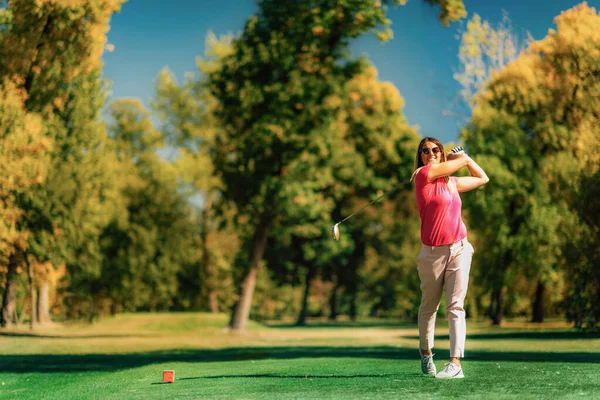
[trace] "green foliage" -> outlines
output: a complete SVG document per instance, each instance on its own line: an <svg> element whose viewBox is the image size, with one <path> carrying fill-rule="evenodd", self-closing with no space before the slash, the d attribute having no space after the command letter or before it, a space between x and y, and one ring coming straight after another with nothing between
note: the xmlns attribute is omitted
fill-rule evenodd
<svg viewBox="0 0 600 400"><path fill-rule="evenodd" d="M203 202L195 220L200 225L193 242L194 264L197 268L188 268L180 274L183 291L181 301L195 309L226 310L230 308L235 297L233 293L232 269L235 257L239 249L238 234L230 221L236 218L236 210L233 204L223 201L221 196L222 178L215 173L212 158L215 146L215 137L220 134L222 128L212 113L218 102L204 85L205 75L219 69L223 58L232 53L231 36L225 36L218 38L210 32L206 41L205 58L197 61L199 78L189 73L180 85L168 69L162 70L157 78L156 89L156 96L152 103L153 110L161 121L161 130L174 155L170 157L177 175L178 187L193 203Z"/></svg>
<svg viewBox="0 0 600 400"><path fill-rule="evenodd" d="M152 152L163 147L163 136L152 124L150 112L146 110L140 100L136 99L121 99L113 101L109 104L108 111L112 120L108 127L111 133L111 137L114 141L115 149L117 156L124 160L131 160L136 156L146 153Z"/></svg>
<svg viewBox="0 0 600 400"><path fill-rule="evenodd" d="M106 228L101 237L102 248L105 256L99 281L103 287L101 294L112 303L114 310L134 311L143 310L167 310L176 296L178 288L177 275L185 265L189 257L192 229L187 202L176 192L176 181L174 176L160 171L166 166L158 160L149 157L140 162L138 172L142 185L138 187L129 187L125 189L127 204L127 220L121 225L118 221L114 221Z"/></svg>
<svg viewBox="0 0 600 400"><path fill-rule="evenodd" d="M277 203L276 195L285 185L283 179L288 165L296 160L311 145L328 151L321 143L325 140L323 128L334 122L339 105L327 103L327 99L335 95L358 70L358 64L345 59L349 40L363 33L388 24L381 6L368 1L352 3L341 3L328 7L318 2L286 2L262 1L260 5L261 13L250 18L241 37L234 42L234 53L223 60L222 68L210 74L209 84L212 94L220 101L215 113L223 127L223 133L217 136L215 166L227 185L223 193L238 205L241 211L253 216L269 210Z"/></svg>
<svg viewBox="0 0 600 400"><path fill-rule="evenodd" d="M162 144L162 135L152 125L149 113L138 100L124 100L114 100L109 107L112 119L111 134L115 149L127 173L122 190L126 212L113 219L103 232L100 239L103 254L102 273L95 282L97 294L109 302L112 311L165 310L171 306L178 290L178 274L186 267L191 267L193 222L189 216L190 211L184 196L177 191L178 183L175 169L156 154L156 148Z"/></svg>
<svg viewBox="0 0 600 400"><path fill-rule="evenodd" d="M580 219L575 222L579 224L579 229L569 232L570 237L569 246L566 250L567 259L566 268L569 277L569 281L565 298L565 309L568 320L573 321L576 327L585 330L598 330L600 318L600 272L597 267L600 262L600 252L598 251L600 226L600 190L600 172L596 172L593 176L584 179L581 183L581 192L575 204L578 215Z"/></svg>

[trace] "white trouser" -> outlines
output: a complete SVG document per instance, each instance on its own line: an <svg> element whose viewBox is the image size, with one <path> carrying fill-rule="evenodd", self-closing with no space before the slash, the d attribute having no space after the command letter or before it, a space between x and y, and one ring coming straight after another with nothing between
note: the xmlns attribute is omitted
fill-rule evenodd
<svg viewBox="0 0 600 400"><path fill-rule="evenodd" d="M446 299L446 308L449 327L450 349L450 357L464 357L464 351L466 335L466 326L464 304L464 300L467 292L471 262L474 250L466 238L450 245L436 246L423 246L417 258L417 266L421 284L422 299L419 311L418 320L420 343L420 348L426 350L432 349L434 344L434 331L437 311L441 300L442 291L445 285Z"/></svg>

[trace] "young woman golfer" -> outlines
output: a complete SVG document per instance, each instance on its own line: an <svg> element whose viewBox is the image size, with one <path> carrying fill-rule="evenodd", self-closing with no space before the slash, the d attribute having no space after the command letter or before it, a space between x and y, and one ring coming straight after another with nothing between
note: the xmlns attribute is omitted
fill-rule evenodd
<svg viewBox="0 0 600 400"><path fill-rule="evenodd" d="M420 215L422 248L417 258L417 264L422 296L418 319L420 343L421 367L423 373L446 379L465 378L459 361L464 355L466 332L464 301L467 291L471 261L474 249L467 239L467 229L461 218L461 200L459 193L475 189L487 183L489 179L483 170L466 154L446 154L441 143L434 138L426 137L420 142L416 156L416 170L413 175L415 181L416 201ZM446 309L449 327L450 349L450 360L438 374L433 359L434 331L436 316L444 286L446 297ZM451 174L466 166L472 176L466 177L451 177Z"/></svg>

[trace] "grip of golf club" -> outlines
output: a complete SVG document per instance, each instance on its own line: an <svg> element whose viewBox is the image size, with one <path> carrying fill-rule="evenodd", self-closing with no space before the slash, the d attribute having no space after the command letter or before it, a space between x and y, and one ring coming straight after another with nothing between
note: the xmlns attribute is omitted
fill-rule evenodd
<svg viewBox="0 0 600 400"><path fill-rule="evenodd" d="M456 146L450 150L451 153L458 154L462 154L466 156L468 156L463 147L461 146Z"/></svg>

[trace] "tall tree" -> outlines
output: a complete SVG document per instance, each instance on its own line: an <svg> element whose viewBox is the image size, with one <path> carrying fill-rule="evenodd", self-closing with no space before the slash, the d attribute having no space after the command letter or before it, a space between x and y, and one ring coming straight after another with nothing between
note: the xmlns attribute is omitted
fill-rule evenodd
<svg viewBox="0 0 600 400"><path fill-rule="evenodd" d="M212 93L219 102L215 113L224 129L216 141L215 168L225 182L224 196L235 203L239 211L249 219L244 231L248 263L243 274L238 302L233 311L230 326L232 330L243 331L247 323L258 270L265 251L268 236L273 227L278 212L285 207L279 198L283 190L294 191L285 177L288 166L304 154L310 144L323 142L324 128L336 118L337 107L324 103L326 99L354 75L358 64L347 59L349 41L369 31L374 31L380 39L385 40L391 36L383 4L399 5L400 1L376 2L368 0L349 3L337 0L304 2L265 0L259 2L259 12L249 18L241 35L233 44L233 54L224 59L222 67L210 75L208 84ZM443 20L462 16L455 13L460 2L436 2L444 6ZM314 206L327 207L325 202Z"/></svg>
<svg viewBox="0 0 600 400"><path fill-rule="evenodd" d="M234 38L230 35L225 35L218 38L209 32L206 41L206 49L204 57L197 60L197 75L187 73L181 85L171 71L165 68L159 74L156 85L156 95L152 103L153 110L161 122L161 128L167 144L171 150L173 165L177 172L179 187L196 207L201 208L198 214L198 232L194 245L199 258L196 262L197 270L193 275L186 275L188 289L196 288L197 292L189 301L202 309L210 309L213 313L224 309L225 305L230 306L231 290L231 271L238 245L237 235L231 223L227 223L235 214L233 204L222 201L221 191L223 186L221 178L215 172L211 156L215 147L215 138L219 134L221 126L212 113L218 102L205 86L206 76L219 69L223 59L233 51L231 43ZM195 281L191 285L189 279Z"/></svg>
<svg viewBox="0 0 600 400"><path fill-rule="evenodd" d="M565 255L573 249L572 238L581 237L583 230L590 229L576 213L578 196L589 189L581 183L593 178L600 165L598 153L599 133L597 127L599 113L596 53L600 54L598 27L600 20L594 9L582 4L556 17L557 31L551 31L545 39L535 42L514 62L508 65L481 90L474 112L472 126L463 132L465 143L477 154L483 154L490 176L497 184L471 197L469 208L475 220L480 222L480 236L492 256L486 259L486 274L490 281L496 309L495 322L499 322L502 312L504 294L520 272L537 283L536 294L543 300L547 285L560 285L560 277L567 266ZM575 282L580 274L564 274Z"/></svg>
<svg viewBox="0 0 600 400"><path fill-rule="evenodd" d="M476 94L492 79L493 74L500 71L511 62L516 60L521 53L533 42L533 38L529 32L524 33L524 38L514 31L508 13L504 11L502 19L495 27L489 22L483 19L476 13L467 23L467 28L461 34L459 52L459 70L453 75L461 87L460 95L463 103L470 111L475 105Z"/></svg>
<svg viewBox="0 0 600 400"><path fill-rule="evenodd" d="M103 298L111 302L111 311L166 310L174 303L178 288L177 276L187 264L192 242L192 222L185 197L179 192L176 171L170 163L159 156L156 151L164 145L163 136L153 125L150 114L138 100L128 99L118 99L109 104L111 122L109 129L117 155L127 172L127 180L122 189L127 213L112 220L101 236L101 242L104 255L101 275L98 280Z"/></svg>
<svg viewBox="0 0 600 400"><path fill-rule="evenodd" d="M98 114L104 102L104 88L100 80L101 56L104 49L110 16L119 9L123 0L77 0L71 1L41 0L37 1L11 0L7 3L11 18L6 30L2 32L0 51L0 75L12 80L27 96L24 103L26 111L37 113L42 117L47 127L47 135L54 143L50 162L53 173L43 186L23 194L19 200L26 217L21 220L25 228L30 231L26 260L31 257L41 262L50 261L56 266L66 262L71 278L83 270L87 274L98 274L99 254L97 246L93 246L102 226L108 222L115 193L109 158L105 148L106 134Z"/></svg>
<svg viewBox="0 0 600 400"><path fill-rule="evenodd" d="M48 172L49 153L51 141L44 136L45 128L39 115L26 112L24 107L25 95L8 79L4 78L0 85L0 249L0 265L6 266L6 270L2 271L2 276L6 277L0 313L0 326L6 326L12 323L15 307L16 282L14 278L17 273L17 269L24 260L22 254L26 250L30 232L21 222L24 212L19 203L19 198L34 187L44 183Z"/></svg>
<svg viewBox="0 0 600 400"><path fill-rule="evenodd" d="M363 74L358 74L347 83L343 110L338 116L345 119L346 129L335 129L341 133L334 147L338 149L348 148L352 152L335 150L344 157L335 159L332 163L334 172L335 188L331 194L335 201L334 218L338 220L387 191L396 189L377 204L358 215L346 228L354 240L353 255L348 259L352 265L337 265L337 284L345 283L353 294L353 299L358 293L358 281L365 282L365 288L374 276L365 277L367 253L374 250L383 257L392 256L388 251L395 246L405 246L411 239L405 238L393 244L388 241L398 232L410 230L416 217L414 208L410 208L412 188L408 180L414 168L414 152L419 140L416 130L409 126L401 111L405 101L392 83L379 81L375 67L367 67ZM391 274L393 270L400 265L406 266L399 258L384 264L381 268ZM392 210L393 214L385 215ZM349 274L345 271L355 271Z"/></svg>
<svg viewBox="0 0 600 400"><path fill-rule="evenodd" d="M533 40L528 31L523 38L514 31L507 13L503 11L503 16L501 22L494 26L476 14L467 22L466 29L461 33L459 53L459 70L453 75L461 87L460 100L456 102L457 114L463 118L465 123L469 123L474 114L479 94L496 74L503 70L508 64L516 60ZM485 292L491 292L490 305L488 312L494 322L499 324L503 317L507 283L504 283L508 276L517 276L510 273L512 269L509 265L512 256L509 250L514 244L499 242L498 247L506 246L504 250L497 249L504 256L502 266L492 269L483 266L474 270L482 287L486 288ZM466 201L467 208L473 208L473 228L477 231L478 211L473 198ZM481 226L479 230L494 238L494 229L487 231L485 226ZM513 236L517 230L517 221L510 227L505 227ZM506 211L499 208L497 217ZM473 262L478 263L480 259L476 258ZM506 127L501 123L502 130ZM516 286L508 283L512 287Z"/></svg>

